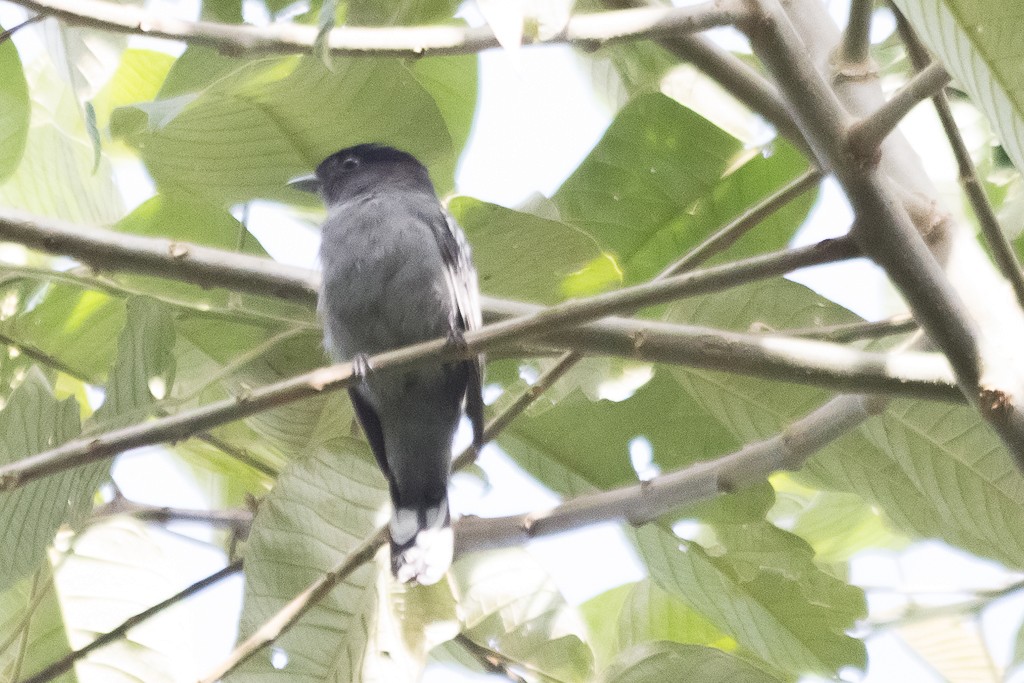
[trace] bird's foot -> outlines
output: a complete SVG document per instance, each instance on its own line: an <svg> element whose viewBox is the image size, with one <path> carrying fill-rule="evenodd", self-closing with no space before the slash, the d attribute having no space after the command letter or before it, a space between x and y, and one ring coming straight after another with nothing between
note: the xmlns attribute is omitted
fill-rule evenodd
<svg viewBox="0 0 1024 683"><path fill-rule="evenodd" d="M456 328L450 330L447 337L446 344L447 347L452 349L460 356L465 356L468 351L468 345L463 330Z"/></svg>
<svg viewBox="0 0 1024 683"><path fill-rule="evenodd" d="M368 356L363 353L357 353L351 360L353 376L361 383L364 383L369 373L372 369Z"/></svg>

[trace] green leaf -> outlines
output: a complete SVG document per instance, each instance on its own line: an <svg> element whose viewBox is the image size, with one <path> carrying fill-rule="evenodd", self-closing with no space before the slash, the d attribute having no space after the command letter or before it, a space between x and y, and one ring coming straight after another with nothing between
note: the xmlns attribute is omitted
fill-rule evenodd
<svg viewBox="0 0 1024 683"><path fill-rule="evenodd" d="M163 52L133 48L124 51L116 71L111 79L92 101L100 128L108 125L112 111L116 108L155 99L170 69L175 62L174 58Z"/></svg>
<svg viewBox="0 0 1024 683"><path fill-rule="evenodd" d="M202 18L204 19L226 23L242 23L243 20L242 9L243 0L203 0L202 5Z"/></svg>
<svg viewBox="0 0 1024 683"><path fill-rule="evenodd" d="M545 219L467 197L457 197L449 205L449 210L465 231L472 245L474 261L483 291L495 296L552 303L562 298L567 281L593 261L601 259L601 252L594 240L581 231L563 223ZM594 292L619 283L621 275L614 272L612 279L596 283Z"/></svg>
<svg viewBox="0 0 1024 683"><path fill-rule="evenodd" d="M862 642L844 634L866 611L863 592L819 570L813 563L813 551L802 540L765 522L737 525L719 525L714 528L721 546L712 553L695 542L684 542L658 525L647 525L637 530L638 547L655 581L698 611L743 646L774 667L792 674L811 672L834 676L842 666L865 668L867 656Z"/></svg>
<svg viewBox="0 0 1024 683"><path fill-rule="evenodd" d="M118 340L116 360L108 377L104 402L94 415L94 423L90 428L106 431L138 423L150 415L157 401L171 394L174 378L174 359L172 353L175 343L175 333L173 321L166 306L145 297L131 297L126 303L126 315L125 324Z"/></svg>
<svg viewBox="0 0 1024 683"><path fill-rule="evenodd" d="M652 445L654 462L665 472L732 451L739 444L720 428L715 418L679 389L670 373L660 370L629 399L616 403L608 400L592 401L576 390L545 411L531 413L516 421L499 436L499 443L519 462L529 470L530 453L540 454L572 472L593 486L607 488L636 483L638 479L629 457L629 444L635 437L644 436ZM557 482L543 481L557 490ZM564 438L567 433L573 434L571 441Z"/></svg>
<svg viewBox="0 0 1024 683"><path fill-rule="evenodd" d="M681 300L670 307L667 319L676 322L730 330L745 331L759 327L780 330L857 322L860 318L801 285L782 279L777 279L734 288L715 294ZM736 439L745 443L773 436L789 422L822 404L829 396L828 392L814 388L737 375L671 366L670 371L682 386L704 409L717 418Z"/></svg>
<svg viewBox="0 0 1024 683"><path fill-rule="evenodd" d="M254 61L217 81L196 96L185 97L169 111L167 100L115 110L111 123L112 132L135 146L161 191L203 198L219 206L256 197L298 200L298 193L285 187L287 180L316 166L325 157L343 147L373 140L405 149L427 164L441 193L451 188L458 151L454 146L445 120L433 99L404 64L396 60L340 59L333 74L314 58L289 58ZM324 111L345 126L323 126Z"/></svg>
<svg viewBox="0 0 1024 683"><path fill-rule="evenodd" d="M88 507L96 486L93 468L72 469L31 482L15 490L0 493L0 590L7 590L17 581L37 570L45 560L45 553L61 523L80 516ZM22 383L11 395L0 416L0 464L7 464L54 447L80 434L78 404L73 398L57 402L41 372L33 368Z"/></svg>
<svg viewBox="0 0 1024 683"><path fill-rule="evenodd" d="M386 485L364 444L350 440L336 452L321 451L289 465L259 507L245 552L246 589L240 629L243 639L313 581L335 566L386 518L388 507ZM307 613L289 632L276 641L274 649L288 657L284 669L272 666L270 647L263 650L225 679L229 681L285 681L414 680L425 659L423 635L431 626L409 601L411 592L402 595L405 613L416 615L409 620L420 642L410 645L406 639L416 635L405 633L391 615L387 561L382 555L379 561L364 564Z"/></svg>
<svg viewBox="0 0 1024 683"><path fill-rule="evenodd" d="M621 654L604 673L600 680L604 683L662 683L673 680L684 681L699 681L703 683L774 683L783 680L770 675L739 658L710 647L666 642L655 642L638 645Z"/></svg>
<svg viewBox="0 0 1024 683"><path fill-rule="evenodd" d="M637 583L622 585L604 592L588 600L579 606L579 611L587 625L589 636L588 641L594 653L595 662L598 670L604 670L616 654L620 651L618 622L624 606Z"/></svg>
<svg viewBox="0 0 1024 683"><path fill-rule="evenodd" d="M637 97L621 110L598 144L553 197L563 220L581 227L605 249L614 253L620 262L627 262L654 240L674 235L672 223L688 211L697 200L710 194L741 151L739 141L696 114L659 93Z"/></svg>
<svg viewBox="0 0 1024 683"><path fill-rule="evenodd" d="M11 175L18 166L25 150L29 131L31 108L27 83L17 49L13 41L9 40L0 45L0 182Z"/></svg>
<svg viewBox="0 0 1024 683"><path fill-rule="evenodd" d="M1024 144L1021 133L1024 123L1024 46L1017 38L1016 28L1024 18L1024 10L1016 0L989 0L980 3L973 0L897 0L896 4L954 78L957 86L969 94L973 103L983 111L1018 169L1024 168Z"/></svg>
<svg viewBox="0 0 1024 683"><path fill-rule="evenodd" d="M61 370L94 384L103 383L114 358L117 337L124 324L125 312L123 301L95 291L84 291L76 286L24 280L14 274L2 291L5 299L15 314L0 323L0 332L18 346L36 351L57 361Z"/></svg>
<svg viewBox="0 0 1024 683"><path fill-rule="evenodd" d="M49 564L45 562L33 576L23 578L14 585L0 593L0 678L7 681L19 681L40 670L69 653L70 649L63 619ZM56 683L77 683L76 674L72 671L53 679Z"/></svg>
<svg viewBox="0 0 1024 683"><path fill-rule="evenodd" d="M478 89L478 59L476 55L458 55L413 61L410 66L411 72L420 84L432 97L447 125L454 149L463 150L470 134L476 109Z"/></svg>
<svg viewBox="0 0 1024 683"><path fill-rule="evenodd" d="M559 681L590 681L593 675L593 656L585 641L586 633L583 620L575 609L566 604L547 572L526 552L519 548L472 554L457 561L452 571L465 627L464 634L476 642L503 655L546 677Z"/></svg>
<svg viewBox="0 0 1024 683"><path fill-rule="evenodd" d="M68 136L52 124L34 125L30 131L24 157L16 172L0 185L0 205L21 209L40 215L88 225L103 225L115 222L123 214L123 200L113 180L113 171L107 159L102 157L98 170L94 173L94 151L90 144Z"/></svg>
<svg viewBox="0 0 1024 683"><path fill-rule="evenodd" d="M693 610L673 595L664 590L648 578L635 584L627 596L618 617L618 646L623 649L651 641L668 641L712 646L727 651L736 649L736 641L724 634L704 617Z"/></svg>

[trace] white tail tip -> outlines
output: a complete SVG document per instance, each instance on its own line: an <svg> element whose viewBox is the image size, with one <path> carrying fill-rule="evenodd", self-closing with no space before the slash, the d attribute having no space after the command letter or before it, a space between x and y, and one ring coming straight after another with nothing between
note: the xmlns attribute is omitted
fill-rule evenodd
<svg viewBox="0 0 1024 683"><path fill-rule="evenodd" d="M402 551L395 561L396 568L395 577L403 583L413 582L424 585L432 585L438 582L446 573L452 562L454 545L454 536L451 527L427 528L419 531L412 546Z"/></svg>

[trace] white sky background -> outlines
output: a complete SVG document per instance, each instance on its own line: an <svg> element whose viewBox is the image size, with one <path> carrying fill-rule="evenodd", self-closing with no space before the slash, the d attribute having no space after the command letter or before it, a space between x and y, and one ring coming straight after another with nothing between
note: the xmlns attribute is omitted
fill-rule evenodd
<svg viewBox="0 0 1024 683"><path fill-rule="evenodd" d="M527 48L514 54L496 50L481 54L479 102L474 131L458 169L458 192L514 208L537 191L549 197L600 138L613 115L594 95L588 76L571 50L564 47ZM964 588L998 588L1018 578L996 564L974 558L936 542L924 542L902 552L872 551L860 554L851 564L851 580L861 586L919 593L920 605L962 601ZM544 563L571 603L579 603L607 589L644 576L644 571L616 524L607 524L530 543L530 550ZM534 483L495 447L488 447L479 462L490 478L491 489L481 495L480 487L467 478L457 477L452 490L455 511L493 516L525 512L554 504L557 498ZM209 505L188 474L157 448L119 457L114 472L119 485L129 498L161 505L202 508ZM236 578L193 598L186 607L192 615L198 673L220 660L233 644L242 586ZM871 265L842 265L841 276L821 272L796 278L867 317L876 318L898 310L900 304ZM305 266L315 265L318 234L293 221L285 208L259 203L251 214L250 228L277 259ZM865 682L941 680L895 636L886 635L867 640L871 666ZM955 166L945 146L933 144L938 127L930 108L920 107L911 115L907 131L942 190L956 185ZM983 615L983 633L999 666L1007 665L1024 608L1024 595L1004 599ZM223 566L223 554L172 533L160 533L179 568L183 587ZM796 242L805 243L844 232L852 218L839 189L828 181L816 209ZM138 165L121 165L118 176L130 207L151 195L153 188ZM903 607L906 598L888 590L869 590L871 614L879 618ZM168 0L150 5L193 19L198 7L194 0ZM448 667L432 667L423 680L434 683L482 680L478 677L457 678ZM0 22L9 27L24 16L21 10L0 2ZM16 41L25 57L40 50L28 29ZM210 534L200 525L174 525L172 529L204 541ZM180 52L171 43L134 38L131 45ZM832 3L839 20L845 16L845 2Z"/></svg>

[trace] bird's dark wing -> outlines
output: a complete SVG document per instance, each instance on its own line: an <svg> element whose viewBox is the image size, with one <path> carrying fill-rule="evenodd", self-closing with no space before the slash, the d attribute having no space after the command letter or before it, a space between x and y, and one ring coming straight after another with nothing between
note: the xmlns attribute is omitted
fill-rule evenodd
<svg viewBox="0 0 1024 683"><path fill-rule="evenodd" d="M385 450L383 433L379 418L369 401L361 394L358 387L350 387L348 391L358 420L361 425L380 468L385 477L388 481L392 496L392 500L397 500L397 493L391 473L388 466Z"/></svg>
<svg viewBox="0 0 1024 683"><path fill-rule="evenodd" d="M477 275L471 259L471 250L462 229L452 217L445 212L443 225L436 233L442 257L447 269L449 283L453 294L456 316L454 322L458 331L464 332L478 329L482 324L482 316ZM473 443L479 449L483 444L483 401L482 396L483 358L479 355L465 363L468 373L466 400L466 412L473 429Z"/></svg>

